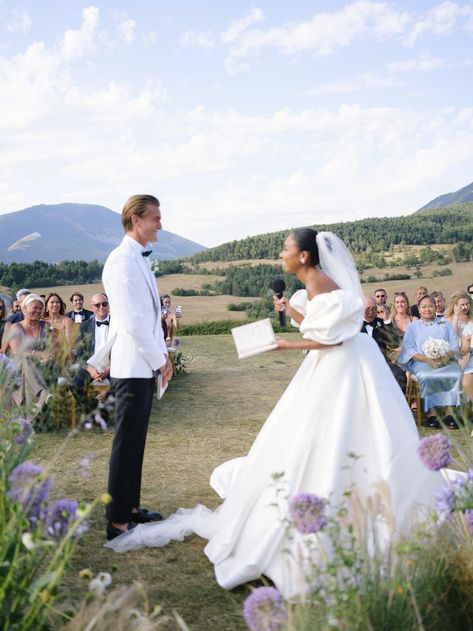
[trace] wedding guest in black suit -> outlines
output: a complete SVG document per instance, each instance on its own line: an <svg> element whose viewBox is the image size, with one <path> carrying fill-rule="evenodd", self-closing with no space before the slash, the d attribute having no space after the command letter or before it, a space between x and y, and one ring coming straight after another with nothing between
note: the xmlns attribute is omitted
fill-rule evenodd
<svg viewBox="0 0 473 631"><path fill-rule="evenodd" d="M80 403L82 407L86 404L87 396L87 389L92 381L101 382L108 380L110 371L109 368L100 371L85 362L103 346L107 343L110 323L109 304L107 296L103 293L99 293L94 295L91 300L92 317L84 321L80 325L77 346L76 357L80 363L80 367L71 382L70 389Z"/></svg>
<svg viewBox="0 0 473 631"><path fill-rule="evenodd" d="M407 383L405 372L398 366L389 360L387 352L388 352L389 333L382 318L377 317L378 306L374 297L370 296L364 296L365 307L364 320L361 328L361 332L370 335L377 344L380 350L385 358L392 373L402 390L405 391Z"/></svg>
<svg viewBox="0 0 473 631"><path fill-rule="evenodd" d="M424 286L421 286L416 289L416 297L415 304L413 304L410 308L411 315L418 319L420 319L420 315L418 307L418 304L419 300L425 296L429 295L428 289Z"/></svg>
<svg viewBox="0 0 473 631"><path fill-rule="evenodd" d="M21 307L26 297L31 294L31 290L25 288L19 289L16 294L16 299L20 307L19 310L14 311L8 316L7 321L10 325L18 322L20 322L24 319L24 315Z"/></svg>
<svg viewBox="0 0 473 631"><path fill-rule="evenodd" d="M84 297L80 292L75 292L71 295L70 300L73 305L73 310L69 311L65 315L70 318L76 323L80 323L87 320L93 316L93 312L83 308L84 302Z"/></svg>
<svg viewBox="0 0 473 631"><path fill-rule="evenodd" d="M374 293L374 297L378 306L387 304L387 294L386 290L382 288L377 288Z"/></svg>
<svg viewBox="0 0 473 631"><path fill-rule="evenodd" d="M441 291L433 291L430 296L434 299L436 308L436 317L442 317L446 315L446 301L444 296Z"/></svg>
<svg viewBox="0 0 473 631"><path fill-rule="evenodd" d="M6 323L6 305L4 300L0 296L0 348L1 346L4 328Z"/></svg>

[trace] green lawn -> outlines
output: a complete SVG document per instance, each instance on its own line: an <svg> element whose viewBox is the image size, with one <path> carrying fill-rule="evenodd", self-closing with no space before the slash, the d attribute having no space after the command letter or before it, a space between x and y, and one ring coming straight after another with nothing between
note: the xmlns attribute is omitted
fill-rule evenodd
<svg viewBox="0 0 473 631"><path fill-rule="evenodd" d="M171 384L164 398L154 404L145 457L143 488L143 504L169 515L180 506L191 507L200 502L212 508L218 506L219 500L208 484L209 475L216 465L227 459L245 454L265 419L303 359L301 352L268 353L241 361L237 360L231 336L184 337L180 349L188 358L189 374L180 376ZM167 614L177 610L193 631L245 629L241 614L242 602L250 591L247 585L230 592L221 589L214 579L212 566L203 554L204 541L193 535L184 543L175 543L160 549L147 549L119 555L104 548L104 515L101 509L93 518L89 535L80 543L71 570L67 573L66 586L73 598L83 595L85 585L77 578L81 568L90 568L93 572L114 570L114 584L128 583L137 579L146 586L151 604L161 604ZM50 467L55 483L53 495L91 500L106 490L107 467L113 431L103 433L94 429L69 436L64 432L37 435L33 457L38 463ZM79 463L90 451L94 454L89 477L83 477ZM470 450L469 436L465 431L459 438L464 448ZM286 336L296 339L297 333Z"/></svg>

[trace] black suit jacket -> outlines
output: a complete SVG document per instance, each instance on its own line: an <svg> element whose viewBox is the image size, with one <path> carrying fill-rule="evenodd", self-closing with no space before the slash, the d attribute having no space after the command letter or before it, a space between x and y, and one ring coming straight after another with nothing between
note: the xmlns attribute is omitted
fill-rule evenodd
<svg viewBox="0 0 473 631"><path fill-rule="evenodd" d="M84 321L80 324L78 337L77 340L76 355L78 359L85 361L94 354L95 342L95 317L92 313L92 317Z"/></svg>
<svg viewBox="0 0 473 631"><path fill-rule="evenodd" d="M362 333L368 333L366 326L367 324L373 326L372 338L375 340L384 356L386 357L387 338L385 326L384 321L380 318L376 317L372 322L368 322L364 321L361 328Z"/></svg>
<svg viewBox="0 0 473 631"><path fill-rule="evenodd" d="M83 313L83 322L84 322L90 319L94 314L93 312L84 308L82 311ZM77 313L73 310L68 312L67 313L66 311L65 316L71 318L74 322L74 314Z"/></svg>

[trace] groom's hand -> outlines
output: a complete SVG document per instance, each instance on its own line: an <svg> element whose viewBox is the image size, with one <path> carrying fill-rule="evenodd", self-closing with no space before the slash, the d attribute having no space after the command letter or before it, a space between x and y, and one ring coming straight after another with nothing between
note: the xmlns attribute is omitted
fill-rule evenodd
<svg viewBox="0 0 473 631"><path fill-rule="evenodd" d="M166 362L159 370L160 375L161 373L163 385L164 386L171 380L173 371L172 366L172 364L170 358L168 357Z"/></svg>

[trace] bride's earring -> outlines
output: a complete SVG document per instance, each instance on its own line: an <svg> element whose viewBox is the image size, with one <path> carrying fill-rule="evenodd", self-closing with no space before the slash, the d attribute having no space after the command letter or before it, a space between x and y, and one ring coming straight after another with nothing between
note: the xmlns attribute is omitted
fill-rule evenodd
<svg viewBox="0 0 473 631"><path fill-rule="evenodd" d="M303 258L300 259L301 264L305 264L306 260Z"/></svg>

